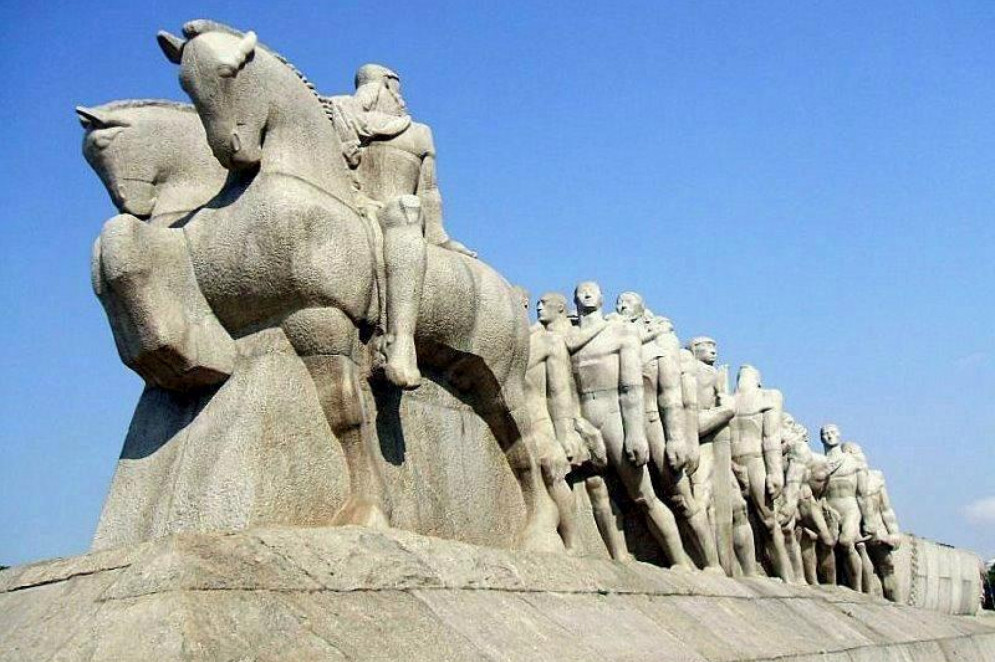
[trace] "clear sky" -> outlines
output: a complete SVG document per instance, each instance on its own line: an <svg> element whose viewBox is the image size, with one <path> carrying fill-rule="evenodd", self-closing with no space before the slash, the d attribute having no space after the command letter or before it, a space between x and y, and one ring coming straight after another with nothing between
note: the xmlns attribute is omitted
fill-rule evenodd
<svg viewBox="0 0 995 662"><path fill-rule="evenodd" d="M172 66L156 47L154 33L202 16L252 30L294 62L325 94L348 92L356 66L374 60L399 70L412 114L434 128L449 231L529 291L570 290L579 279L598 279L611 301L619 290L640 290L654 310L674 318L680 335L713 334L727 363L754 363L814 436L823 421L839 422L845 438L861 442L872 464L884 470L904 529L995 557L995 122L995 2L679 3L184 2L25 3L5 0L0 8L3 173L0 179L0 304L0 564L82 553L89 543L142 382L118 361L104 314L89 286L89 249L113 206L80 154L81 133L72 106L128 98L184 98Z"/></svg>

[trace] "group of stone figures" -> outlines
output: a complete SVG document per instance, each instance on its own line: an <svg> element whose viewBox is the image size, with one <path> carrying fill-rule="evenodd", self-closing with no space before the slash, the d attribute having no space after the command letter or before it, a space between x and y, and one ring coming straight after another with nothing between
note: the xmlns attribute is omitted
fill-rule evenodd
<svg viewBox="0 0 995 662"><path fill-rule="evenodd" d="M576 504L569 483L584 480L599 530L614 559L626 559L625 539L616 527L612 501L628 500L636 506L669 565L753 576L765 574L800 583L837 583L896 599L896 581L891 553L901 543L898 524L880 471L870 470L860 445L842 441L837 425L825 424L820 433L825 455L810 450L808 430L784 410L782 393L762 386L760 371L749 365L740 366L733 391L727 387L727 367L716 367L717 345L712 338L699 335L682 347L670 319L652 314L639 294L627 291L618 296L614 314L602 315L602 292L595 282L582 282L574 291L575 314L569 313L566 297L556 292L544 294L536 302L537 323L533 326L528 376L529 394L543 476L560 512L559 531L568 550L572 544ZM729 531L722 524L723 496L731 513Z"/></svg>
<svg viewBox="0 0 995 662"><path fill-rule="evenodd" d="M898 529L880 472L870 471L858 445L842 443L835 425L821 429L826 456L809 451L807 431L784 411L780 392L762 387L758 370L743 365L730 393L724 368L716 368L716 342L696 337L683 349L669 320L652 314L634 292L620 295L615 314L603 317L601 289L589 281L576 287L573 316L562 294L544 294L536 304L538 323L531 331L521 292L444 231L432 136L427 126L411 121L396 72L375 64L358 69L355 94L324 97L286 59L258 42L255 35L202 19L185 24L182 38L163 32L157 39L194 105L160 101L123 101L76 110L85 129L84 153L121 213L106 223L93 251L93 285L107 312L120 356L152 388L185 393L217 387L231 377L250 337L272 331L305 364L328 426L341 445L349 480L349 497L328 523L390 526L391 514L370 433L369 384L381 379L405 390L419 388L426 370L486 423L518 482L526 520L517 540L524 548L547 549L558 532L559 549L576 549L577 497L571 485L583 482L604 544L614 559L630 557L612 503L634 503L670 566L749 575L765 572L789 581L836 582L837 572L854 588L882 585L885 596L894 593L889 552L898 545Z"/></svg>

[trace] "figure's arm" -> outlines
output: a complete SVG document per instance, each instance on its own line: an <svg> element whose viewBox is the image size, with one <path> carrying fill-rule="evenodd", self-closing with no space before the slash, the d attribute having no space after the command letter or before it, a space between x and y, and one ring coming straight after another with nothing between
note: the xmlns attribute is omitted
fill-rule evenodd
<svg viewBox="0 0 995 662"><path fill-rule="evenodd" d="M670 354L657 358L659 388L657 395L657 403L662 419L665 436L665 451L668 463L675 472L681 470L687 461L688 448L685 432L685 413L683 403L682 381L679 358Z"/></svg>
<svg viewBox="0 0 995 662"><path fill-rule="evenodd" d="M474 257L476 253L468 249L461 243L450 238L443 226L441 193L438 186L436 170L436 156L431 131L428 127L424 127L427 145L419 175L417 194L422 204L422 212L425 225L425 237L427 242Z"/></svg>
<svg viewBox="0 0 995 662"><path fill-rule="evenodd" d="M583 442L575 427L572 394L572 375L569 354L562 339L552 335L548 338L546 367L547 387L547 407L553 422L556 437L571 462L582 453Z"/></svg>
<svg viewBox="0 0 995 662"><path fill-rule="evenodd" d="M546 332L542 329L533 329L530 334L530 344L529 357L527 369L530 369L547 360L550 354L551 344L549 340L545 335Z"/></svg>
<svg viewBox="0 0 995 662"><path fill-rule="evenodd" d="M781 515L787 520L792 516L797 508L801 491L801 487L807 472L807 464L796 449L797 443L791 445L784 457L786 464L785 472L784 501L784 511Z"/></svg>
<svg viewBox="0 0 995 662"><path fill-rule="evenodd" d="M874 529L870 528L869 524L872 522L873 507L870 501L870 496L868 493L868 471L865 469L859 469L856 474L856 497L861 515L862 519L862 523L865 528L867 534L873 536L879 533Z"/></svg>
<svg viewBox="0 0 995 662"><path fill-rule="evenodd" d="M619 398L624 430L624 446L629 459L637 466L645 465L649 458L648 442L645 434L643 380L641 361L641 345L636 335L620 328L619 371Z"/></svg>
<svg viewBox="0 0 995 662"><path fill-rule="evenodd" d="M693 358L687 350L681 350L681 377L682 403L685 410L685 439L688 451L686 464L688 473L692 473L696 470L700 457L699 418L698 389L694 368Z"/></svg>
<svg viewBox="0 0 995 662"><path fill-rule="evenodd" d="M699 411L699 436L705 436L723 427L731 421L735 413L735 395L728 392L728 365L722 365L717 371L714 390L715 394L716 406L705 411Z"/></svg>
<svg viewBox="0 0 995 662"><path fill-rule="evenodd" d="M880 493L880 510L883 522L891 539L889 542L896 548L898 547L901 539L901 533L896 514L892 507L887 491L886 486L882 485Z"/></svg>
<svg viewBox="0 0 995 662"><path fill-rule="evenodd" d="M578 327L572 327L569 333L564 336L564 340L567 348L570 354L574 354L582 348L605 329L611 323L607 322L600 324L591 324L588 328Z"/></svg>
<svg viewBox="0 0 995 662"><path fill-rule="evenodd" d="M770 408L763 413L762 438L762 448L767 474L766 483L768 492L774 500L781 492L784 482L784 476L781 446L783 398L780 392L771 389L768 393L770 400Z"/></svg>

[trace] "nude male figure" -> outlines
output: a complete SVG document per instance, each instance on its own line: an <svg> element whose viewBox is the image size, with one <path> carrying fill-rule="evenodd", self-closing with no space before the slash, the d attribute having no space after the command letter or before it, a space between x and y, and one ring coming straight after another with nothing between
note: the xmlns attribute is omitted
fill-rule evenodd
<svg viewBox="0 0 995 662"><path fill-rule="evenodd" d="M573 460L581 455L584 443L575 426L571 400L572 380L570 358L563 338L547 331L543 326L531 328L529 362L526 374L527 403L535 437L540 467L547 490L557 507L559 518L557 529L567 552L577 551L576 499L566 480ZM528 295L524 294L524 304L528 309Z"/></svg>
<svg viewBox="0 0 995 662"><path fill-rule="evenodd" d="M820 434L827 460L829 476L826 491L826 501L840 517L840 529L836 547L844 558L847 585L858 592L862 590L862 560L856 546L860 536L867 485L867 471L852 454L844 452L839 429L835 424L827 424L822 427Z"/></svg>
<svg viewBox="0 0 995 662"><path fill-rule="evenodd" d="M693 475L693 486L695 495L708 511L710 519L714 522L714 505L712 500L714 463L714 442L721 437L728 439L728 425L734 414L727 391L727 366L715 367L717 359L717 345L714 339L704 336L698 336L688 341L687 348L697 361L695 375L697 385L698 429L700 444L700 457L697 469Z"/></svg>
<svg viewBox="0 0 995 662"><path fill-rule="evenodd" d="M865 563L863 580L865 592L869 581L880 581L881 589L885 598L898 602L898 586L892 553L901 546L901 534L896 516L889 499L883 473L879 470L870 470L864 453L858 444L846 441L842 446L844 451L854 456L861 465L868 470L863 512L862 527L870 567Z"/></svg>
<svg viewBox="0 0 995 662"><path fill-rule="evenodd" d="M578 327L566 340L571 353L574 376L579 392L583 416L601 432L605 442L610 465L618 474L629 495L644 514L650 532L661 546L672 566L690 568L691 564L684 551L674 515L656 496L648 469L649 447L646 436L639 336L625 324L606 320L602 313L603 297L599 286L592 282L581 282L574 291L579 321Z"/></svg>
<svg viewBox="0 0 995 662"><path fill-rule="evenodd" d="M358 69L355 79L355 94L322 99L326 110L340 136L347 165L353 170L361 207L368 216L377 218L382 235L386 298L381 315L386 312L385 354L387 379L403 388L416 388L420 383L414 340L414 335L426 264L426 242L475 257L475 253L450 238L443 227L441 197L436 178L436 154L431 130L428 126L412 121L401 93L399 76L388 68L375 64L366 64ZM405 213L388 217L376 213L390 201L402 195L416 195L421 207L404 207Z"/></svg>
<svg viewBox="0 0 995 662"><path fill-rule="evenodd" d="M755 368L746 364L739 369L735 399L735 414L730 424L732 467L742 496L757 517L761 525L759 532L765 544L774 573L788 583L793 579L792 570L777 517L775 505L783 488L784 476L781 451L783 397L779 391L762 388L760 372ZM744 550L736 549L742 565ZM735 523L738 529L743 526L741 521Z"/></svg>
<svg viewBox="0 0 995 662"><path fill-rule="evenodd" d="M607 486L601 474L606 468L608 463L607 453L601 432L592 426L582 415L579 397L573 377L569 354L566 360L566 368L569 374L569 403L566 410L566 418L560 418L563 404L550 405L549 412L558 412L552 415L554 425L558 418L561 425L572 425L583 441L581 447L569 458L576 476L582 476L591 504L596 525L610 555L614 560L626 560L630 558L623 534L617 526ZM557 292L547 292L540 297L536 304L537 323L534 332L540 329L559 339L566 350L565 338L574 333L574 328L568 316L566 297Z"/></svg>
<svg viewBox="0 0 995 662"><path fill-rule="evenodd" d="M644 405L646 432L652 463L656 470L664 497L676 515L687 523L689 541L695 548L706 569L722 572L716 549L713 532L705 511L694 497L690 479L685 470L688 452L686 428L688 422L684 406L680 346L669 320L655 316L646 309L643 297L636 292L626 292L619 295L616 306L617 317L637 327L642 341L641 357L643 372Z"/></svg>

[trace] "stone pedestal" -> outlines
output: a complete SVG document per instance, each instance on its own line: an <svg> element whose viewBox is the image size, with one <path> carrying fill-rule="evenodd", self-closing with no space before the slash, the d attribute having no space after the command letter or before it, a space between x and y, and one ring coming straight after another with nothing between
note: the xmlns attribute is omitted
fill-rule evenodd
<svg viewBox="0 0 995 662"><path fill-rule="evenodd" d="M976 619L950 616L897 605L841 588L794 587L769 579L741 580L630 563L490 549L402 532L349 528L262 528L229 534L182 534L81 556L13 568L0 573L0 661L45 660L545 660L672 660L701 661L776 660L787 661L995 661L995 628Z"/></svg>

